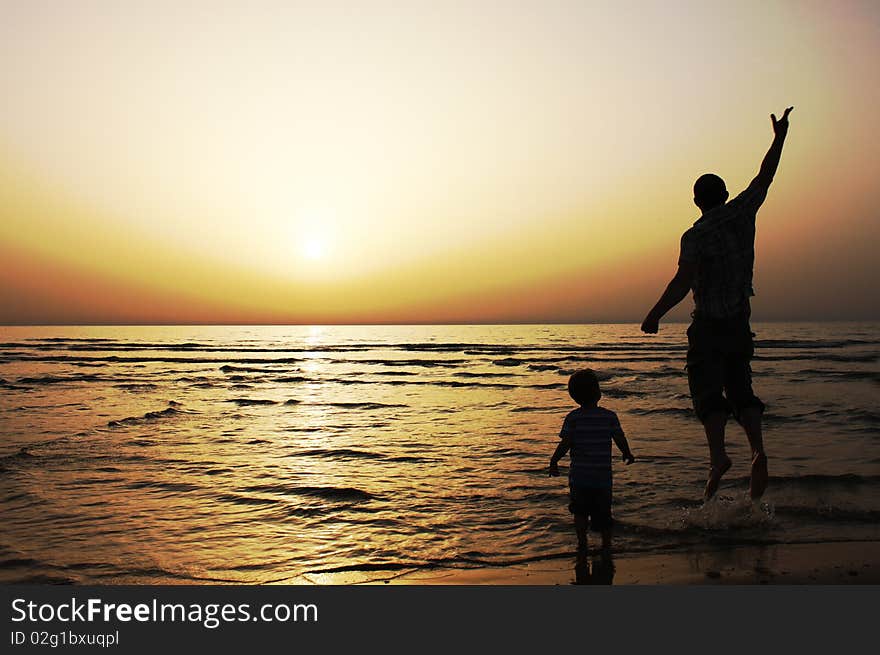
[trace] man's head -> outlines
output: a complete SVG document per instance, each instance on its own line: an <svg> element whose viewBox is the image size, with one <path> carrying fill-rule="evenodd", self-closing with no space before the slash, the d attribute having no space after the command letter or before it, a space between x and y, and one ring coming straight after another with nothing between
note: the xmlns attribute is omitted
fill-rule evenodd
<svg viewBox="0 0 880 655"><path fill-rule="evenodd" d="M699 177L694 184L694 203L704 212L726 203L729 196L725 183L722 178L714 174L708 173Z"/></svg>
<svg viewBox="0 0 880 655"><path fill-rule="evenodd" d="M596 405L601 397L601 392L598 379L595 373L589 369L585 369L575 373L569 378L568 387L569 393L574 401L583 406L591 406Z"/></svg>

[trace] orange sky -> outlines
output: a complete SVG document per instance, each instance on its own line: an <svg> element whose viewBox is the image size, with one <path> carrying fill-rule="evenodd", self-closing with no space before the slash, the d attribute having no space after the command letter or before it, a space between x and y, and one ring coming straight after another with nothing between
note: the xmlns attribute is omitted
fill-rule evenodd
<svg viewBox="0 0 880 655"><path fill-rule="evenodd" d="M42 9L37 2L4 2L0 24L0 78L10 93L0 112L0 323L267 323L639 321L674 271L680 234L699 216L689 190L697 175L714 170L736 194L753 177L772 136L768 114L793 103L792 125L779 173L759 217L754 312L756 319L880 319L875 283L880 237L873 200L880 166L880 78L880 9L874 2L613 3L554 2L370 3L151 3L85 2ZM684 319L691 307L688 300L671 317Z"/></svg>

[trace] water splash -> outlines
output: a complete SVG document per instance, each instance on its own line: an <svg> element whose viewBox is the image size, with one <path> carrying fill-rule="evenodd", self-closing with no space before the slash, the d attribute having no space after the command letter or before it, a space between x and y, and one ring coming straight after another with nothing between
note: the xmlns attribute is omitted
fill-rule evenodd
<svg viewBox="0 0 880 655"><path fill-rule="evenodd" d="M757 528L769 528L775 524L776 516L775 507L772 502L755 502L745 494L740 496L725 496L719 494L696 508L683 508L680 520L683 529L697 529L709 531L747 530Z"/></svg>

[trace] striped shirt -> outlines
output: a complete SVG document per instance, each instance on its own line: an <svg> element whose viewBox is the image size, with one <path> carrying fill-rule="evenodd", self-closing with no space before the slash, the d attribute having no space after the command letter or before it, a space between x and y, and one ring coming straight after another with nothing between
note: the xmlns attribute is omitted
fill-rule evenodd
<svg viewBox="0 0 880 655"><path fill-rule="evenodd" d="M614 436L624 436L617 414L601 407L579 407L568 414L564 420L559 438L569 438L571 444L570 451L571 464L569 472L570 484L587 487L612 488L611 442Z"/></svg>
<svg viewBox="0 0 880 655"><path fill-rule="evenodd" d="M694 316L700 318L721 319L750 314L750 297L754 295L753 280L754 249L756 214L767 195L768 188L760 182L755 181L737 197L725 204L707 211L682 235L679 262L697 265L692 285L695 305Z"/></svg>

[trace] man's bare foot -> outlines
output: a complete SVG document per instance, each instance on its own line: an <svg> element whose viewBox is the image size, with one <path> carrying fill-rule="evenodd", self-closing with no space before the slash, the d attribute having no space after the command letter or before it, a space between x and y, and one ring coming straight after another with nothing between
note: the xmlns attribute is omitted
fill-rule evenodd
<svg viewBox="0 0 880 655"><path fill-rule="evenodd" d="M709 500L716 493L722 477L731 467L731 460L726 456L719 465L711 467L704 493L704 500Z"/></svg>
<svg viewBox="0 0 880 655"><path fill-rule="evenodd" d="M767 458L765 453L761 452L754 455L751 466L750 493L752 499L757 499L761 497L765 491L768 485L768 471Z"/></svg>

